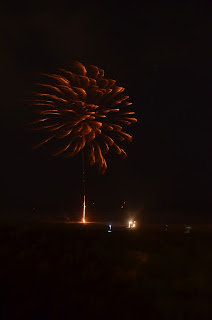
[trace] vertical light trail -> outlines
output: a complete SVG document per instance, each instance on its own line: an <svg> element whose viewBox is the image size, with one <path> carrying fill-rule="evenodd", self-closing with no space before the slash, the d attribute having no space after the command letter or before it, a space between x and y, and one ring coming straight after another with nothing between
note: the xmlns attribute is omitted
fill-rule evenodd
<svg viewBox="0 0 212 320"><path fill-rule="evenodd" d="M83 194L84 192L83 197L84 201L83 202L83 213L82 222L85 223L86 223L86 203L85 198L86 200L85 195L85 168L84 153L82 149L82 156L83 172Z"/></svg>
<svg viewBox="0 0 212 320"><path fill-rule="evenodd" d="M82 222L85 223L86 221L85 216L86 218L86 209L85 198L85 194L84 196L83 209L83 215Z"/></svg>

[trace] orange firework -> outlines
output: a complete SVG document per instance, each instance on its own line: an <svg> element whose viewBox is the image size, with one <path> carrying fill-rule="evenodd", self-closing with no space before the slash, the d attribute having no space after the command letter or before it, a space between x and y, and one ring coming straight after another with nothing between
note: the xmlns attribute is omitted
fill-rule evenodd
<svg viewBox="0 0 212 320"><path fill-rule="evenodd" d="M59 140L59 148L53 155L63 154L68 157L76 155L80 150L85 149L90 165L96 165L103 175L107 167L105 157L109 149L113 150L124 159L127 153L119 146L119 142L125 141L132 142L132 136L123 131L123 125L128 125L138 121L134 117L134 112L129 111L128 108L131 103L126 100L130 97L123 94L124 88L116 86L114 80L104 78L104 71L95 66L89 65L85 67L82 63L76 62L73 67L73 72L62 69L61 68L59 74L45 74L50 81L46 84L38 84L44 88L43 92L36 93L36 97L33 102L37 107L40 118L32 123L35 129L44 131L46 134L45 139L34 147L38 147L54 139Z"/></svg>

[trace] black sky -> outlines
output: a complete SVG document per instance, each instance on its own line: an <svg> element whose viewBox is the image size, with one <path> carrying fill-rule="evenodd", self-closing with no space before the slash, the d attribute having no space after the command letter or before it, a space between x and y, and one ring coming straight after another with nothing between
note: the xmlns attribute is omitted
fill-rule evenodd
<svg viewBox="0 0 212 320"><path fill-rule="evenodd" d="M32 118L32 109L25 101L34 89L34 85L39 79L39 72L54 72L60 67L68 69L74 60L96 65L104 69L106 77L116 79L119 85L126 87L139 122L131 128L134 138L133 142L127 146L128 158L124 161L114 156L108 160L108 169L105 175L101 176L92 168L87 168L87 194L89 210L101 214L109 212L117 218L130 214L142 215L149 221L156 219L162 220L166 216L172 221L193 219L202 222L209 221L211 205L211 193L210 184L211 168L210 161L211 129L212 47L211 41L212 31L212 2L178 1L158 2L145 1L139 6L137 2L87 2L79 4L69 1L55 4L39 1L35 3L8 3L1 7L0 19L2 33L1 42L1 67L2 163L2 214L14 213L21 216L22 212L31 214L32 207L39 208L42 215L46 212L61 215L65 212L73 213L81 210L82 190L82 165L80 156L71 159L51 158L45 148L38 150L30 150L35 137L25 124ZM127 204L124 212L119 209L124 200Z"/></svg>

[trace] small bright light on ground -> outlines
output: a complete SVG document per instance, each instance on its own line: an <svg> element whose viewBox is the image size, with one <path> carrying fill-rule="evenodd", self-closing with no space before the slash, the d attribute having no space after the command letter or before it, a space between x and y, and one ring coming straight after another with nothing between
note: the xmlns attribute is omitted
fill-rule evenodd
<svg viewBox="0 0 212 320"><path fill-rule="evenodd" d="M136 227L136 221L134 221L130 220L128 223L128 228L130 228L131 229Z"/></svg>
<svg viewBox="0 0 212 320"><path fill-rule="evenodd" d="M109 233L112 232L112 226L113 225L109 224L109 228L108 231Z"/></svg>
<svg viewBox="0 0 212 320"><path fill-rule="evenodd" d="M192 228L190 227L192 226L189 225L185 226L184 233L186 234L190 233Z"/></svg>

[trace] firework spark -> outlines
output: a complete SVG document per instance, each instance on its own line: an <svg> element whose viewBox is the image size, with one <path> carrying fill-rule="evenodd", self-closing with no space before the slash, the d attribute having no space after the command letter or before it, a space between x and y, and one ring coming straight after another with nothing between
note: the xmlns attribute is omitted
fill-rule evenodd
<svg viewBox="0 0 212 320"><path fill-rule="evenodd" d="M109 150L113 150L123 158L126 158L126 153L118 144L123 141L132 142L132 136L123 131L123 126L137 122L133 111L128 110L130 104L127 100L129 97L123 94L124 88L115 85L116 80L106 79L104 76L104 71L95 66L89 65L85 67L82 63L76 62L73 67L73 72L62 69L61 68L59 74L44 74L48 79L48 83L39 84L43 89L36 93L36 97L33 102L40 117L40 118L32 123L35 130L43 130L45 138L35 147L39 147L56 139L58 148L53 154L55 156L62 154L68 157L75 156L80 150L84 149L90 165L96 165L102 175L107 167L105 156Z"/></svg>

